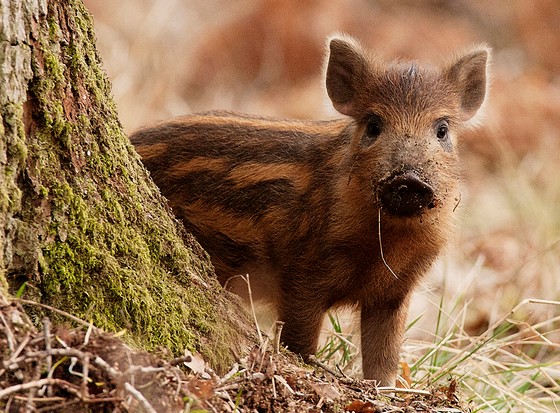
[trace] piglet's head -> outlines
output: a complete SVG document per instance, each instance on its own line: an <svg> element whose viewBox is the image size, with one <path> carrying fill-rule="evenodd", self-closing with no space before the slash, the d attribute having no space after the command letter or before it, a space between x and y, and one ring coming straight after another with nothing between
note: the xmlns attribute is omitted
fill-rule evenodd
<svg viewBox="0 0 560 413"><path fill-rule="evenodd" d="M352 161L357 175L371 184L374 200L385 213L395 217L415 217L440 208L449 208L456 204L458 167L457 162L457 136L461 130L476 123L487 92L487 71L490 52L486 46L478 46L441 67L422 67L414 62L393 62L388 64L368 54L354 39L347 37L334 37L329 41L329 54L326 66L326 88L333 105L340 113L352 117L355 122L355 129L350 147Z"/></svg>

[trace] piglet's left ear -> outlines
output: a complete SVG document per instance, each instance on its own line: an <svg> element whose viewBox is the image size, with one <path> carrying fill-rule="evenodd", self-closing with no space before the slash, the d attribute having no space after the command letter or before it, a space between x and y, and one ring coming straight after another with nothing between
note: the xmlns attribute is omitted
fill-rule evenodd
<svg viewBox="0 0 560 413"><path fill-rule="evenodd" d="M480 46L460 58L447 69L445 73L446 77L458 94L462 120L466 121L474 117L484 101L487 91L487 74L491 50L485 46Z"/></svg>

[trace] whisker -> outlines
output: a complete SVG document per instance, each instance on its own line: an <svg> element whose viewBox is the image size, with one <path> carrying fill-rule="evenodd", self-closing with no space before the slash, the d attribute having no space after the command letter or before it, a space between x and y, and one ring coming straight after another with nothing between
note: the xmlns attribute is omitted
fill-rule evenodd
<svg viewBox="0 0 560 413"><path fill-rule="evenodd" d="M385 259L383 251L381 235L381 206L379 206L378 211L378 230L379 244L381 257L383 262L385 266L395 278L396 279L398 280L399 278L395 272L394 272Z"/></svg>

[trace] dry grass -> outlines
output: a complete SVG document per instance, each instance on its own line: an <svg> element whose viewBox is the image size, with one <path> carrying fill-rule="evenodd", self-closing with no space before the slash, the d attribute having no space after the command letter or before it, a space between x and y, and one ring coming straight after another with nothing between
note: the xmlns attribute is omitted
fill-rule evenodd
<svg viewBox="0 0 560 413"><path fill-rule="evenodd" d="M560 187L558 157L560 146L560 58L560 11L555 0L544 0L537 2L468 2L361 0L334 2L327 0L296 1L156 0L86 0L95 18L100 50L114 87L114 92L124 126L129 132L144 123L195 110L222 108L256 113L313 118L332 116L323 90L321 72L324 36L336 31L347 31L384 56L434 60L476 42L486 42L494 48L493 83L485 127L466 135L463 140L464 187L456 238L413 303L406 352L413 379L419 387L437 378L458 377L462 387L484 411L559 411L560 305ZM552 304L528 299L547 300Z"/></svg>
<svg viewBox="0 0 560 413"><path fill-rule="evenodd" d="M560 301L528 300L521 303L487 329L484 333L478 336L473 336L466 333L462 325L468 306L463 307L458 313L452 315L442 313L439 323L447 324L441 319L446 318L450 325L436 333L432 342L413 340L406 344L407 356L411 361L412 374L415 379L415 386L421 387L444 380L455 378L469 395L475 411L518 412L553 412L560 404L560 387L558 383L560 376L560 364L556 357L560 351L560 344L553 339L560 332L558 325L559 317L531 324L519 319L519 314L538 306L553 307L557 313L560 309Z"/></svg>

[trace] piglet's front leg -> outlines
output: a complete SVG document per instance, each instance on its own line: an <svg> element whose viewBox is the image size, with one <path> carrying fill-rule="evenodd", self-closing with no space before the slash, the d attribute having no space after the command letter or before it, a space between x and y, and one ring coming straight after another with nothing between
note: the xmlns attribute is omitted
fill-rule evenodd
<svg viewBox="0 0 560 413"><path fill-rule="evenodd" d="M361 304L361 338L363 373L365 379L372 379L378 381L381 386L395 386L399 356L408 310L409 300L406 296L402 299L390 302L369 302Z"/></svg>
<svg viewBox="0 0 560 413"><path fill-rule="evenodd" d="M309 294L285 294L285 298L279 306L279 319L285 323L282 330L281 339L282 343L291 351L301 356L306 361L310 355L314 355L316 351L322 322L326 309L324 305L309 299Z"/></svg>

